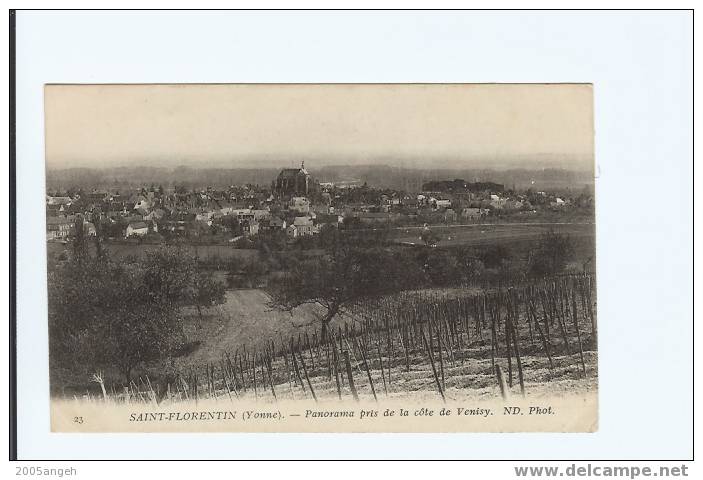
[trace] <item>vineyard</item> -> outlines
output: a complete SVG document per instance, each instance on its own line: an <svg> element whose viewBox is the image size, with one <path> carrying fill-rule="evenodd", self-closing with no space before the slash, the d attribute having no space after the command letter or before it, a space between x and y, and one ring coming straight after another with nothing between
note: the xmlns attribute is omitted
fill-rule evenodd
<svg viewBox="0 0 703 480"><path fill-rule="evenodd" d="M530 284L509 288L498 288L486 293L442 295L436 293L410 292L365 303L352 309L322 339L319 331L307 331L294 336L260 342L258 347L243 345L224 352L219 360L185 367L166 381L153 382L146 376L118 389L112 386L109 395L99 374L94 379L102 388L103 396L117 402L171 402L213 400L273 402L278 400L305 399L317 401L355 399L382 401L386 397L435 397L445 401L470 395L494 397L547 392L553 394L577 388L593 389L597 377L595 285L590 274L557 277Z"/></svg>

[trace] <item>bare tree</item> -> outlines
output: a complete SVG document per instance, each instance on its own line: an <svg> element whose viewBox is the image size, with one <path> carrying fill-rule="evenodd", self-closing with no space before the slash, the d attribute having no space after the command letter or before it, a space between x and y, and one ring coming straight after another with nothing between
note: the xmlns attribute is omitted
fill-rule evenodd
<svg viewBox="0 0 703 480"><path fill-rule="evenodd" d="M212 275L205 272L199 272L195 277L195 285L192 300L196 307L199 315L200 326L202 327L202 309L212 307L216 305L220 305L225 303L225 288L224 284L214 279Z"/></svg>
<svg viewBox="0 0 703 480"><path fill-rule="evenodd" d="M371 299L390 292L402 289L408 276L403 274L402 269L403 264L398 257L380 246L366 245L361 242L340 238L332 249L322 256L304 258L297 262L290 262L287 272L271 284L271 306L284 311L290 311L305 304L318 305L324 309L324 313L320 318L322 339L326 339L329 324L341 310L364 299Z"/></svg>

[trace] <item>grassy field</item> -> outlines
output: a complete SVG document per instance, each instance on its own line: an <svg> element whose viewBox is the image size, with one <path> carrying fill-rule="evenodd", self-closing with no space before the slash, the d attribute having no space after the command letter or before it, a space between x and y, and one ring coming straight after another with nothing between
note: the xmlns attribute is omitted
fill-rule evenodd
<svg viewBox="0 0 703 480"><path fill-rule="evenodd" d="M438 246L442 248L463 246L480 248L485 246L501 244L513 249L517 256L523 256L539 237L543 233L550 231L569 235L575 247L577 260L586 259L595 255L595 224L587 224L526 223L522 224L487 224L432 226L432 230L439 238ZM229 259L248 260L256 258L260 252L254 249L238 249L228 245L185 245L184 248L204 260L219 258L222 262L221 268L225 268ZM105 248L116 258L132 257L143 258L148 252L158 249L162 245L154 244L116 243L105 243ZM409 246L419 246L424 245L421 235L422 227L399 227L391 230L391 239L397 243ZM70 249L72 245L55 242L47 242L48 262L55 262L63 251Z"/></svg>
<svg viewBox="0 0 703 480"><path fill-rule="evenodd" d="M208 259L214 257L218 257L225 261L232 258L240 260L248 260L254 258L258 255L258 251L251 249L237 249L228 245L184 245L183 248L203 259ZM138 258L142 258L149 252L161 248L160 244L113 243L105 243L104 246L115 258L123 258L128 256L132 256ZM49 261L57 258L64 251L71 248L71 244L64 244L57 242L47 242L47 252Z"/></svg>
<svg viewBox="0 0 703 480"><path fill-rule="evenodd" d="M448 249L459 248L467 248L479 250L485 247L499 245L505 246L511 253L512 259L525 262L529 256L529 252L536 247L540 235L552 231L568 236L574 249L574 255L567 267L567 271L574 272L583 272L584 265L588 265L587 271L594 271L596 247L595 224L501 224L499 225L476 225L432 227L432 231L439 237L438 248ZM420 237L421 229L416 227L397 230L395 240L399 243L410 248L417 248L425 244Z"/></svg>
<svg viewBox="0 0 703 480"><path fill-rule="evenodd" d="M439 246L476 246L493 245L499 243L511 243L528 241L537 239L541 234L551 231L567 235L575 239L595 237L595 224L505 224L485 225L477 224L473 225L443 226L431 227L432 232L439 237ZM396 231L394 238L397 242L414 245L424 245L421 235L422 227L406 227Z"/></svg>

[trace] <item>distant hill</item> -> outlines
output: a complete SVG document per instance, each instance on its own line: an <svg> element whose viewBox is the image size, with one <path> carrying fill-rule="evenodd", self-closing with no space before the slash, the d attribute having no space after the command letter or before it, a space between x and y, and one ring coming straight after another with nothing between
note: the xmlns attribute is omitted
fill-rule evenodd
<svg viewBox="0 0 703 480"><path fill-rule="evenodd" d="M496 193L504 191L504 185L491 182L468 182L462 179L456 179L452 180L431 181L423 184L422 190L426 191L443 192L451 193L472 192L483 192L487 191Z"/></svg>
<svg viewBox="0 0 703 480"><path fill-rule="evenodd" d="M415 192L423 190L423 185L448 179L463 179L470 183L490 183L523 189L530 187L537 189L580 189L593 186L593 172L573 171L559 168L494 170L490 169L403 168L383 165L333 166L316 167L305 164L313 177L322 182L367 183L370 187L387 188ZM130 188L152 184L167 187L181 185L191 189L209 186L220 188L240 184L257 184L268 188L281 169L267 166L263 168L206 168L178 167L174 168L145 166L139 167L130 166L101 169L81 168L59 169L48 169L46 183L48 189L87 188Z"/></svg>
<svg viewBox="0 0 703 480"><path fill-rule="evenodd" d="M594 183L593 172L570 170L559 168L511 169L452 169L440 167L436 168L407 168L383 165L339 166L330 166L316 169L310 164L310 173L322 182L338 182L355 180L360 184L366 183L370 186L390 188L414 192L425 190L423 186L428 183L450 179L463 179L470 183L492 183L508 188L526 189L527 188L555 190L592 188Z"/></svg>

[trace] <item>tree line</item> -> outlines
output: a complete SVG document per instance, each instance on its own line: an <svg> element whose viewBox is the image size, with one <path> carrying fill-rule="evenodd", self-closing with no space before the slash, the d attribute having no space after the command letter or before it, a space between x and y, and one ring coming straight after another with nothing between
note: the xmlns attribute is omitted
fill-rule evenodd
<svg viewBox="0 0 703 480"><path fill-rule="evenodd" d="M324 341L329 324L341 310L361 302L368 302L392 293L421 288L462 285L483 275L488 268L510 281L530 277L540 277L560 273L574 256L574 248L570 237L552 232L543 234L524 263L510 263L513 253L503 245L496 245L476 251L472 248L440 249L430 246L410 249L387 244L384 230L372 231L338 230L329 234L333 236L320 255L291 257L284 263L282 274L271 277L268 285L273 307L289 311L306 304L317 304L326 312L320 318L322 336Z"/></svg>
<svg viewBox="0 0 703 480"><path fill-rule="evenodd" d="M108 252L102 251L95 255L87 254L88 249L81 245L82 239L77 237L73 254L66 260L50 269L48 279L48 302L51 364L53 372L62 368L74 370L81 365L97 368L117 368L129 383L134 368L141 363L174 354L184 343L182 307L195 307L202 321L202 309L224 303L225 285L213 278L212 273L199 268L197 258L183 249L167 246L146 254L146 258L140 261L128 258L118 260L111 258Z"/></svg>

